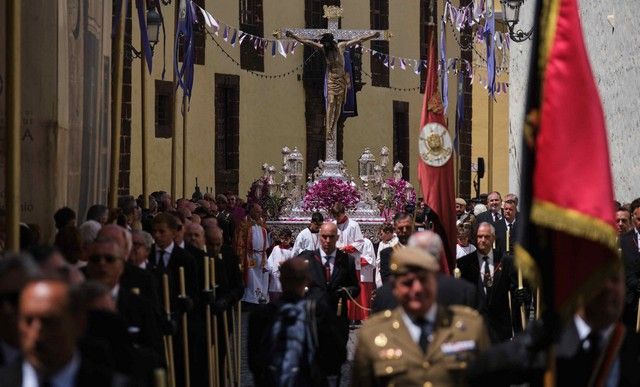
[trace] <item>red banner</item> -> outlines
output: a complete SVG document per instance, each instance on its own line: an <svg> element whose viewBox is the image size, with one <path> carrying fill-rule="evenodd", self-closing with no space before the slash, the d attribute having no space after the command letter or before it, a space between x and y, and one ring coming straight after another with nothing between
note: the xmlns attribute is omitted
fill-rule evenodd
<svg viewBox="0 0 640 387"><path fill-rule="evenodd" d="M604 115L599 95L595 84L583 38L576 0L544 0L540 11L538 40L531 63L532 67L529 84L529 94L523 144L522 206L524 223L520 246L515 247L518 262L526 273L542 281L546 294L546 301L559 310L567 310L579 296L587 296L591 285L597 282L598 276L605 273L604 269L617 261L617 250L613 202L614 198Z"/></svg>
<svg viewBox="0 0 640 387"><path fill-rule="evenodd" d="M434 222L434 231L438 233L443 241L447 262L441 257L442 272L450 273L455 266L456 231L454 173L453 166L453 154L450 150L449 159L440 166L428 165L421 156L418 161L418 175L424 199L427 204L437 215L439 222ZM434 123L442 125L445 133L447 124L440 94L438 90L437 54L435 34L436 30L434 26L429 29L428 38L429 43L426 81L424 99L420 125L420 131L427 124ZM420 138L420 142L426 142L426 138Z"/></svg>

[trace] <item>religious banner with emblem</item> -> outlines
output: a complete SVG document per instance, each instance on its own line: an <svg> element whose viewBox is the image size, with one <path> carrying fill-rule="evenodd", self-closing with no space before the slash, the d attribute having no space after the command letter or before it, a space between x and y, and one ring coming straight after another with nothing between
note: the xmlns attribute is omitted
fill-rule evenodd
<svg viewBox="0 0 640 387"><path fill-rule="evenodd" d="M523 167L521 199L521 216L523 220L515 250L517 263L522 268L524 276L541 285L546 308L569 313L577 301L593 294L592 289L614 264L619 261L614 218L614 198L604 114L585 45L576 0L542 0L539 5L536 39L533 45L529 79L527 107L523 132Z"/></svg>
<svg viewBox="0 0 640 387"><path fill-rule="evenodd" d="M434 231L438 233L443 241L447 262L441 262L442 271L448 273L452 271L455 266L456 227L455 206L454 169L452 156L453 148L451 138L447 129L441 97L438 90L437 53L435 37L436 33L435 26L430 26L428 35L429 45L428 52L427 73L423 107L421 117L419 140L418 178L420 182L424 199L427 204L437 216L438 221L434 221Z"/></svg>

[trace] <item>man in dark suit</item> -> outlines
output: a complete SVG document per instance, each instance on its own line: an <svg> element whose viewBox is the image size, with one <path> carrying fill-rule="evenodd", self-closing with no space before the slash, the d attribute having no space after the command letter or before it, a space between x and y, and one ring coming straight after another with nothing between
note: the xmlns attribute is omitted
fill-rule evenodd
<svg viewBox="0 0 640 387"><path fill-rule="evenodd" d="M169 278L169 289L170 299L172 307L179 304L178 297L180 292L179 273L179 268L184 268L185 276L185 285L187 296L194 299L198 291L197 283L192 279L196 278L196 271L194 258L185 250L176 245L174 241L175 235L180 226L174 216L166 213L162 213L153 218L153 231L152 235L155 242L151 249L148 262L147 269L155 275L159 286L159 294L162 294L162 275L167 274Z"/></svg>
<svg viewBox="0 0 640 387"><path fill-rule="evenodd" d="M87 279L96 281L106 286L115 302L118 313L122 316L128 327L128 331L132 334L131 339L135 346L150 362L148 370L160 365L163 354L163 348L160 328L157 323L158 317L149 301L138 294L133 289L121 286L120 282L126 266L124 253L115 241L105 238L98 238L90 247L88 261L85 272Z"/></svg>
<svg viewBox="0 0 640 387"><path fill-rule="evenodd" d="M346 253L336 248L338 236L336 223L325 222L321 227L319 235L321 248L314 251L306 250L300 254L308 263L310 281L306 297L325 303L329 310L334 311L338 319L338 328L342 338L341 344L346 345L349 334L349 323L347 315L347 301L350 297L357 299L359 288L355 270L355 260ZM330 370L329 375L339 375L340 369Z"/></svg>
<svg viewBox="0 0 640 387"><path fill-rule="evenodd" d="M625 307L623 315L623 321L629 329L635 330L637 322L638 304L640 293L640 198L636 198L631 204L630 209L632 217L632 229L626 233L620 236L619 240L625 271L626 294L625 299Z"/></svg>
<svg viewBox="0 0 640 387"><path fill-rule="evenodd" d="M176 245L174 241L176 233L180 227L175 217L167 213L160 213L154 217L152 226L153 230L152 234L154 241L148 261L147 269L153 273L159 286L158 293L163 296L163 274L168 275L169 291L169 298L172 315L172 319L180 324L182 323L181 315L190 311L193 304L193 300L197 300L198 288L196 264L192 256L185 250ZM176 380L179 386L185 380L183 350L182 328L180 326L173 338L173 344ZM186 298L180 296L180 267L184 270Z"/></svg>
<svg viewBox="0 0 640 387"><path fill-rule="evenodd" d="M481 299L476 289L476 287L463 280L455 278L438 272L436 278L438 286L438 291L437 302L442 305L465 305L477 310L481 309L480 307ZM441 239L438 234L432 231L423 231L412 235L409 239L408 244L409 247L415 247L425 251L434 256L440 256L443 246ZM372 313L394 308L398 305L392 293L393 286L388 280L382 287L377 290L372 307Z"/></svg>
<svg viewBox="0 0 640 387"><path fill-rule="evenodd" d="M509 292L516 288L516 276L512 257L508 256L503 257L499 251L492 248L495 241L495 228L486 221L479 225L477 233L477 250L457 260L457 266L461 273L461 278L475 286L484 306L482 311L485 315L490 334L493 342L502 342L511 338L520 325L514 323L514 313L517 309L515 303L510 309L509 300Z"/></svg>
<svg viewBox="0 0 640 387"><path fill-rule="evenodd" d="M476 224L478 225L483 222L489 223L493 225L503 217L502 210L502 201L500 193L495 190L488 195L487 200L487 204L488 210L478 215L476 219Z"/></svg>
<svg viewBox="0 0 640 387"><path fill-rule="evenodd" d="M398 212L394 217L394 231L398 240L397 244L391 247L388 247L380 251L380 274L384 285L390 274L390 262L393 251L396 249L404 247L408 242L409 238L413 232L413 220L411 214L404 212Z"/></svg>
<svg viewBox="0 0 640 387"><path fill-rule="evenodd" d="M513 255L514 241L515 243L518 224L516 203L512 200L505 200L503 207L503 217L494 223L494 225L496 232L496 248L508 255Z"/></svg>
<svg viewBox="0 0 640 387"><path fill-rule="evenodd" d="M131 234L128 230L115 224L107 224L101 228L97 235L97 238L106 238L115 241L119 247L126 255L124 270L119 280L120 286L130 291L134 291L140 296L150 302L155 313L159 314L161 310L160 307L160 297L157 291L158 287L156 280L152 274L146 270L139 267L129 260L129 258L134 247Z"/></svg>
<svg viewBox="0 0 640 387"><path fill-rule="evenodd" d="M126 378L87 361L79 352L76 345L79 333L83 331L82 320L71 304L69 286L60 280L39 280L28 283L20 294L18 328L21 353L21 357L0 371L0 381L3 387L42 386L47 385L77 387L88 386L105 387L126 386Z"/></svg>
<svg viewBox="0 0 640 387"><path fill-rule="evenodd" d="M554 343L556 360L556 385L581 387L589 385L624 386L640 386L640 336L631 329L626 329L619 320L624 306L624 277L621 264L611 269L592 293L592 298L585 304L580 306L558 335L553 334L559 321L547 315L529 325L524 333L512 341L497 345L480 355L477 361L470 364L468 376L472 384L480 386L500 384L519 384L542 385L543 374L547 365L548 346Z"/></svg>

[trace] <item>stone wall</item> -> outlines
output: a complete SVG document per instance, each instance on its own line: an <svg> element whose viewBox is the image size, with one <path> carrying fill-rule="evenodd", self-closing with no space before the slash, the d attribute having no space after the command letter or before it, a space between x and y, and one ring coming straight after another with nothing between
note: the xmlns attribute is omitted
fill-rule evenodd
<svg viewBox="0 0 640 387"><path fill-rule="evenodd" d="M108 71L111 26L110 19L105 19L105 3L110 8L111 3L85 0L71 1L34 0L22 3L21 65L22 69L21 89L22 95L21 156L21 195L20 199L21 221L39 225L42 243L53 240L53 213L59 208L67 205L77 212L78 223L83 222L88 205L106 201L106 163L108 155L108 104L109 92L107 87L110 76ZM6 137L4 91L0 89L0 208L5 206L5 189L4 166L11 166L11 161L5 159L5 141ZM0 62L4 62L6 51L4 25L6 0L0 1ZM4 63L0 67L0 82L4 84Z"/></svg>
<svg viewBox="0 0 640 387"><path fill-rule="evenodd" d="M580 0L579 4L585 39L590 58L595 81L598 87L606 116L612 169L614 181L615 196L619 201L628 202L640 195L640 169L634 164L640 143L640 110L637 105L640 98L640 82L637 77L640 72L640 43L635 30L638 18L636 10L638 2L631 0ZM530 48L530 42L511 45L510 77L511 81L510 90L510 191L520 190L520 146ZM533 2L527 1L521 13L523 26L527 28L531 25Z"/></svg>

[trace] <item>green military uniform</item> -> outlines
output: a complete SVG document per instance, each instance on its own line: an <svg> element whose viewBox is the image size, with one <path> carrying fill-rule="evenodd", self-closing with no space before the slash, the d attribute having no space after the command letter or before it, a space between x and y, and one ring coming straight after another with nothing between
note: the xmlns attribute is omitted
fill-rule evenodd
<svg viewBox="0 0 640 387"><path fill-rule="evenodd" d="M464 386L464 370L477 353L488 348L490 343L483 319L475 310L464 306L452 306L446 307L438 305L435 326L425 353L412 338L402 318L402 307L372 316L359 331L352 376L352 386Z"/></svg>

